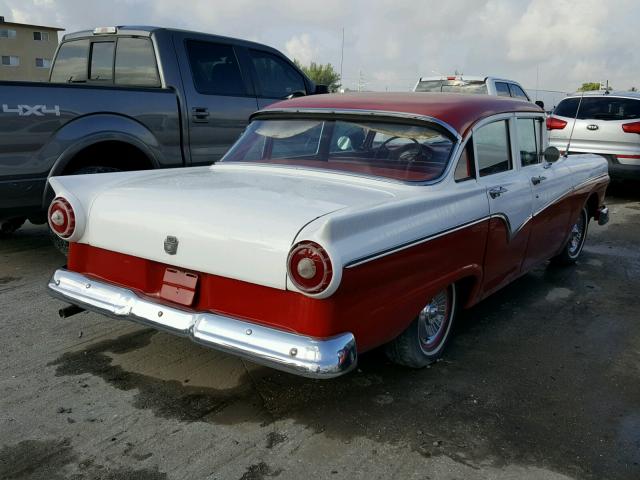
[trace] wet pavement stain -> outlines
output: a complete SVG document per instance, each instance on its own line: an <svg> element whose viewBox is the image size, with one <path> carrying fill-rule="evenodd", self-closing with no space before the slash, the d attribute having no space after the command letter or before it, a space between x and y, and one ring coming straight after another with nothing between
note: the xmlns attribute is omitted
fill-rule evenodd
<svg viewBox="0 0 640 480"><path fill-rule="evenodd" d="M270 432L267 436L266 443L266 447L267 449L271 449L275 447L277 445L286 441L287 437L286 435L276 432Z"/></svg>
<svg viewBox="0 0 640 480"><path fill-rule="evenodd" d="M15 445L3 446L0 452L0 477L4 480L24 479L43 480L61 480L66 477L60 472L63 467L75 461L76 457L68 439L61 440L24 440Z"/></svg>
<svg viewBox="0 0 640 480"><path fill-rule="evenodd" d="M155 469L138 469L118 468L112 469L96 463L93 459L85 459L78 462L78 456L74 451L68 438L61 440L26 440L14 445L4 445L0 451L0 479L5 480L69 480L167 480L166 474ZM78 473L71 473L74 469Z"/></svg>
<svg viewBox="0 0 640 480"><path fill-rule="evenodd" d="M0 285L5 285L12 282L19 280L20 280L20 278L8 276L4 276L6 277L0 277Z"/></svg>
<svg viewBox="0 0 640 480"><path fill-rule="evenodd" d="M444 360L424 370L407 370L390 364L379 350L361 356L358 371L331 381L313 380L264 369L257 375L242 375L238 388L222 389L195 387L123 370L113 363L108 353L122 353L147 346L155 331L145 330L95 344L83 352L66 353L54 363L57 375L94 374L120 390L138 389L133 406L150 410L160 417L225 424L253 421L265 428L279 420L290 419L333 440L347 443L360 435L376 442L404 445L426 457L443 455L470 466L516 464L542 466L578 478L607 478L607 472L617 471L616 478L640 479L637 454L632 442L613 439L616 426L610 418L621 418L637 410L640 400L640 384L633 375L637 355L612 359L609 353L622 345L640 341L632 336L632 314L609 319L609 302L627 301L632 288L626 284L607 285L609 291L617 291L617 298L594 298L588 286L604 267L590 266L588 254L580 266L567 269L541 268L513 283L460 317L457 332ZM572 290L572 297L545 303L545 296L558 287ZM258 464L248 469L243 478L264 478L269 472ZM267 436L267 448L275 446L277 438ZM602 331L603 320L616 327ZM576 268L588 270L587 275L576 275ZM616 387L621 383L627 386L623 392Z"/></svg>
<svg viewBox="0 0 640 480"><path fill-rule="evenodd" d="M254 465L249 466L246 472L242 476L239 480L262 480L266 477L276 477L282 473L281 469L275 471L269 466L265 462L261 462Z"/></svg>
<svg viewBox="0 0 640 480"><path fill-rule="evenodd" d="M240 387L236 389L220 390L205 387L187 386L175 380L164 380L125 370L120 366L113 364L113 359L106 353L121 354L148 346L152 336L160 333L152 329L145 329L113 339L102 341L93 345L86 350L66 353L49 365L56 366L56 376L90 374L100 377L117 389L125 391L137 389L133 407L141 409L149 409L158 417L189 421L201 420L207 416L223 410L232 402L237 402L239 398L256 397L245 378L240 381Z"/></svg>

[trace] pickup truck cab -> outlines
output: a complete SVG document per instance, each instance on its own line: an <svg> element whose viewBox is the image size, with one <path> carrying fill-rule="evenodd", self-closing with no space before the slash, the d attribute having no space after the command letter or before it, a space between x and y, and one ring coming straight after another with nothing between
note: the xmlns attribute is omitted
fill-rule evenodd
<svg viewBox="0 0 640 480"><path fill-rule="evenodd" d="M204 165L217 161L235 141L248 123L251 114L275 101L298 96L326 92L326 87L316 85L279 51L258 43L201 33L165 28L132 26L99 28L65 35L58 49L51 70L49 83L17 82L0 82L0 223L4 232L18 228L27 218L36 223L44 223L46 207L52 198L47 178L61 175Z"/></svg>
<svg viewBox="0 0 640 480"><path fill-rule="evenodd" d="M528 101L532 101L524 89L518 82L511 80L488 76L472 76L453 75L449 76L443 76L421 77L412 91L419 92L433 92L456 93L479 94L485 94L497 96L511 97Z"/></svg>

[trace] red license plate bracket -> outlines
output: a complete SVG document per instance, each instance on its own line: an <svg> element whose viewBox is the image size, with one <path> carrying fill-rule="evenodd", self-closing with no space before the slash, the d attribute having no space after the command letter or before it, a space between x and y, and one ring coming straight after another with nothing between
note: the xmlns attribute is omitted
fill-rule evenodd
<svg viewBox="0 0 640 480"><path fill-rule="evenodd" d="M163 277L163 283L160 292L160 298L185 306L191 306L194 301L197 289L198 281L198 275L194 273L184 271L169 267L167 267Z"/></svg>

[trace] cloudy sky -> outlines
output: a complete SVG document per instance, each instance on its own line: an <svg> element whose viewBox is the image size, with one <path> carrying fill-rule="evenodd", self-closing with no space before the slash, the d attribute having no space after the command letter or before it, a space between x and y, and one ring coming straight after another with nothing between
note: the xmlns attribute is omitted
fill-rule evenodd
<svg viewBox="0 0 640 480"><path fill-rule="evenodd" d="M584 81L608 81L617 89L640 88L640 51L637 47L640 39L640 1L636 0L360 0L268 0L208 0L0 0L0 13L6 20L59 26L72 31L107 25L137 24L170 26L250 39L271 45L304 63L311 61L330 62L339 71L341 60L342 28L345 33L343 73L343 85L354 89L360 77L369 90L409 90L420 75L448 74L457 71L469 74L491 74L515 79L530 89L574 91Z"/></svg>

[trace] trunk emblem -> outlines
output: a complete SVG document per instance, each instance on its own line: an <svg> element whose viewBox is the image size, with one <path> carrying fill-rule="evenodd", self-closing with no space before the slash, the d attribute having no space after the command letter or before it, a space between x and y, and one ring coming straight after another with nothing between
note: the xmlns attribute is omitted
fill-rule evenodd
<svg viewBox="0 0 640 480"><path fill-rule="evenodd" d="M588 131L589 130L593 130L591 131L597 130L599 129L598 125L594 124L591 124L587 126Z"/></svg>
<svg viewBox="0 0 640 480"><path fill-rule="evenodd" d="M171 255L175 255L177 252L179 242L176 236L167 236L165 240L164 241L164 249L167 254Z"/></svg>

